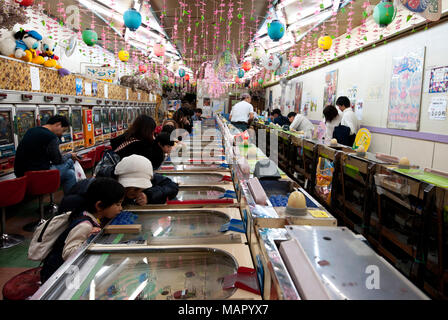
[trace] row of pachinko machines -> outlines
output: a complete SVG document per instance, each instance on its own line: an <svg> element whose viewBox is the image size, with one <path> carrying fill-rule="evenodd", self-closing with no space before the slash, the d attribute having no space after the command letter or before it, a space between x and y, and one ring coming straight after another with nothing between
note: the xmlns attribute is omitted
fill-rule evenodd
<svg viewBox="0 0 448 320"><path fill-rule="evenodd" d="M382 258L374 253L362 239L345 228L338 228L336 219L318 202L277 168L279 177L273 178L272 168L264 165L269 159L250 142L239 143L237 130L219 118L203 120L200 134L196 125L192 139L184 139L179 145L183 148L182 159L175 159L173 154L157 171L179 183L179 192L176 198L162 205L135 206L126 208L97 235L88 240L36 293L31 299L56 300L161 300L288 299L292 300L311 299L428 299L424 294ZM288 210L290 195L298 192L304 196L303 208L297 212ZM213 148L213 156L209 157L202 152L206 147ZM217 135L203 134L203 129L215 129ZM246 159L247 153L253 156Z"/></svg>
<svg viewBox="0 0 448 320"><path fill-rule="evenodd" d="M28 129L37 126L45 125L47 120L52 116L58 114L65 116L70 121L71 127L62 135L60 147L62 152L76 151L96 145L102 144L123 133L140 114L146 114L154 117L156 113L156 103L110 100L92 98L68 96L12 91L0 91L0 175L9 174L13 169L15 151L22 138Z"/></svg>
<svg viewBox="0 0 448 320"><path fill-rule="evenodd" d="M200 127L209 133L201 136L196 122L192 137L184 138L182 144L182 161L174 158L174 154L164 162L158 172L179 183L179 194L164 205L154 205L127 207L97 235L86 242L36 293L31 299L54 300L174 300L244 299L261 300L258 282L249 247L229 164L226 160L222 138L214 118L204 120ZM214 159L202 157L201 150L206 144L214 148Z"/></svg>

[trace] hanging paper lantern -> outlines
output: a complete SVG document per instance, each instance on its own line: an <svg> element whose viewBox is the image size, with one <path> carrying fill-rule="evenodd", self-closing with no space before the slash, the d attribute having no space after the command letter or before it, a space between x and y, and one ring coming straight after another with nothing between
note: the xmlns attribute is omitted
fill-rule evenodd
<svg viewBox="0 0 448 320"><path fill-rule="evenodd" d="M145 65L140 65L139 68L139 72L143 74L147 72L147 66Z"/></svg>
<svg viewBox="0 0 448 320"><path fill-rule="evenodd" d="M121 50L118 54L119 59L124 62L128 61L130 56L128 51L124 50Z"/></svg>
<svg viewBox="0 0 448 320"><path fill-rule="evenodd" d="M140 26L142 22L142 17L140 13L133 8L131 8L125 12L123 16L124 22L125 25L132 31L136 31Z"/></svg>
<svg viewBox="0 0 448 320"><path fill-rule="evenodd" d="M172 84L176 81L175 80L174 78L170 78L169 81L170 84Z"/></svg>
<svg viewBox="0 0 448 320"><path fill-rule="evenodd" d="M175 60L172 64L172 68L173 72L176 72L179 68L179 63L176 61Z"/></svg>
<svg viewBox="0 0 448 320"><path fill-rule="evenodd" d="M34 0L15 0L15 2L20 4L21 6L26 7L30 6L34 4Z"/></svg>
<svg viewBox="0 0 448 320"><path fill-rule="evenodd" d="M165 54L165 50L166 50L164 46L163 45L163 44L158 43L154 45L154 54L158 57L164 56Z"/></svg>
<svg viewBox="0 0 448 320"><path fill-rule="evenodd" d="M237 74L238 78L243 78L245 73L243 69L239 69L238 73Z"/></svg>
<svg viewBox="0 0 448 320"><path fill-rule="evenodd" d="M235 77L235 83L239 84L240 82L240 78L239 77Z"/></svg>
<svg viewBox="0 0 448 320"><path fill-rule="evenodd" d="M185 80L188 81L190 80L190 76L188 75L189 74L185 75Z"/></svg>
<svg viewBox="0 0 448 320"><path fill-rule="evenodd" d="M291 60L291 65L295 68L299 67L301 65L301 61L300 57L296 56L294 56Z"/></svg>
<svg viewBox="0 0 448 320"><path fill-rule="evenodd" d="M182 69L179 69L179 75L180 77L184 77L186 73L184 69L180 68Z"/></svg>
<svg viewBox="0 0 448 320"><path fill-rule="evenodd" d="M264 80L261 78L259 80L258 78L258 83L261 85L262 84Z"/></svg>
<svg viewBox="0 0 448 320"><path fill-rule="evenodd" d="M163 81L165 82L169 81L169 77L165 75L164 77L163 75Z"/></svg>
<svg viewBox="0 0 448 320"><path fill-rule="evenodd" d="M394 6L392 1L382 0L382 2L378 3L376 7L374 8L373 17L376 23L381 27L385 27L391 23L394 19L396 14L396 9Z"/></svg>
<svg viewBox="0 0 448 320"><path fill-rule="evenodd" d="M285 32L285 26L278 20L273 20L272 22L268 24L268 34L271 39L276 42L277 41L279 41L283 36Z"/></svg>
<svg viewBox="0 0 448 320"><path fill-rule="evenodd" d="M249 61L245 61L242 65L242 69L246 72L250 70L252 67L251 63Z"/></svg>
<svg viewBox="0 0 448 320"><path fill-rule="evenodd" d="M258 47L254 47L251 52L251 54L252 58L256 61L261 59L262 58L264 54L264 50L262 50L262 49Z"/></svg>
<svg viewBox="0 0 448 320"><path fill-rule="evenodd" d="M98 36L96 32L90 29L85 29L82 34L82 38L84 42L87 46L94 46L98 40Z"/></svg>
<svg viewBox="0 0 448 320"><path fill-rule="evenodd" d="M326 35L327 36L321 36L318 40L318 46L321 48L325 51L329 50L331 48L332 42L332 38L330 36Z"/></svg>

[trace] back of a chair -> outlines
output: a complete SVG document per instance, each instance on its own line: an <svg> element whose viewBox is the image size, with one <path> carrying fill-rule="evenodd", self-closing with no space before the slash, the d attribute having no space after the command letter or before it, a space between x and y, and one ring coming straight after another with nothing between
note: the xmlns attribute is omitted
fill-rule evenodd
<svg viewBox="0 0 448 320"><path fill-rule="evenodd" d="M23 177L1 181L0 184L0 207L5 207L9 206L14 205L21 202L24 198L27 187L27 177L23 175Z"/></svg>
<svg viewBox="0 0 448 320"><path fill-rule="evenodd" d="M101 159L105 150L105 146L103 145L96 147L96 154L95 163L98 163Z"/></svg>
<svg viewBox="0 0 448 320"><path fill-rule="evenodd" d="M60 185L60 174L59 170L42 170L40 171L29 171L25 172L25 176L29 177L28 178L27 185L27 194L36 196L41 195L53 193L57 191Z"/></svg>

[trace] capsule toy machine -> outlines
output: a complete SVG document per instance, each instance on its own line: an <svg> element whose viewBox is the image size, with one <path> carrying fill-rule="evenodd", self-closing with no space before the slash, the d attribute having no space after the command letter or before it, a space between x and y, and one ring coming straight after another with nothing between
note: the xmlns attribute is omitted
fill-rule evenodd
<svg viewBox="0 0 448 320"><path fill-rule="evenodd" d="M106 106L102 108L101 112L102 116L103 132L103 137L104 141L107 141L111 139L111 133L110 114L110 107L108 106Z"/></svg>
<svg viewBox="0 0 448 320"><path fill-rule="evenodd" d="M62 135L60 139L60 143L59 147L62 153L63 152L68 152L73 150L72 128L71 126L65 130ZM62 105L58 105L57 108L57 114L63 116L70 121L68 122L71 123L71 116L70 107L68 106Z"/></svg>
<svg viewBox="0 0 448 320"><path fill-rule="evenodd" d="M12 104L0 104L0 175L8 174L13 171L14 165L14 160L16 148L14 138L14 108Z"/></svg>
<svg viewBox="0 0 448 320"><path fill-rule="evenodd" d="M37 125L37 105L16 104L15 107L15 116L16 138L16 145L18 145L27 131L27 130L32 128Z"/></svg>
<svg viewBox="0 0 448 320"><path fill-rule="evenodd" d="M113 138L117 137L117 108L115 107L111 107L110 110L110 115L111 133L111 138Z"/></svg>
<svg viewBox="0 0 448 320"><path fill-rule="evenodd" d="M56 114L56 110L55 106L51 105L38 105L38 125L41 126L46 125L49 119Z"/></svg>
<svg viewBox="0 0 448 320"><path fill-rule="evenodd" d="M94 145L95 144L94 139L94 134L93 117L93 113L91 108L83 108L82 111L83 119L84 143L84 147L89 147Z"/></svg>
<svg viewBox="0 0 448 320"><path fill-rule="evenodd" d="M95 144L97 145L103 143L104 140L103 137L102 114L102 109L99 105L92 108L93 120L94 134Z"/></svg>
<svg viewBox="0 0 448 320"><path fill-rule="evenodd" d="M72 128L73 144L74 151L80 150L80 149L84 148L84 137L83 126L82 107L78 106L72 106L71 109L71 124Z"/></svg>

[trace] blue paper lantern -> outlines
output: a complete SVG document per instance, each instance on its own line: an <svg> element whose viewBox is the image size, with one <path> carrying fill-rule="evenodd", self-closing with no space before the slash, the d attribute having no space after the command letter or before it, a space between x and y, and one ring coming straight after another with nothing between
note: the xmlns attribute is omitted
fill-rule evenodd
<svg viewBox="0 0 448 320"><path fill-rule="evenodd" d="M123 16L125 25L132 31L136 31L140 26L142 22L142 18L140 13L134 9L132 8L125 12Z"/></svg>
<svg viewBox="0 0 448 320"><path fill-rule="evenodd" d="M237 74L239 78L243 78L245 73L243 69L239 69L238 73Z"/></svg>
<svg viewBox="0 0 448 320"><path fill-rule="evenodd" d="M184 69L180 68L182 69L179 69L179 75L180 77L184 77L186 73Z"/></svg>
<svg viewBox="0 0 448 320"><path fill-rule="evenodd" d="M268 25L268 34L270 38L274 41L278 41L284 36L285 30L285 26L278 20L274 20L269 24Z"/></svg>

